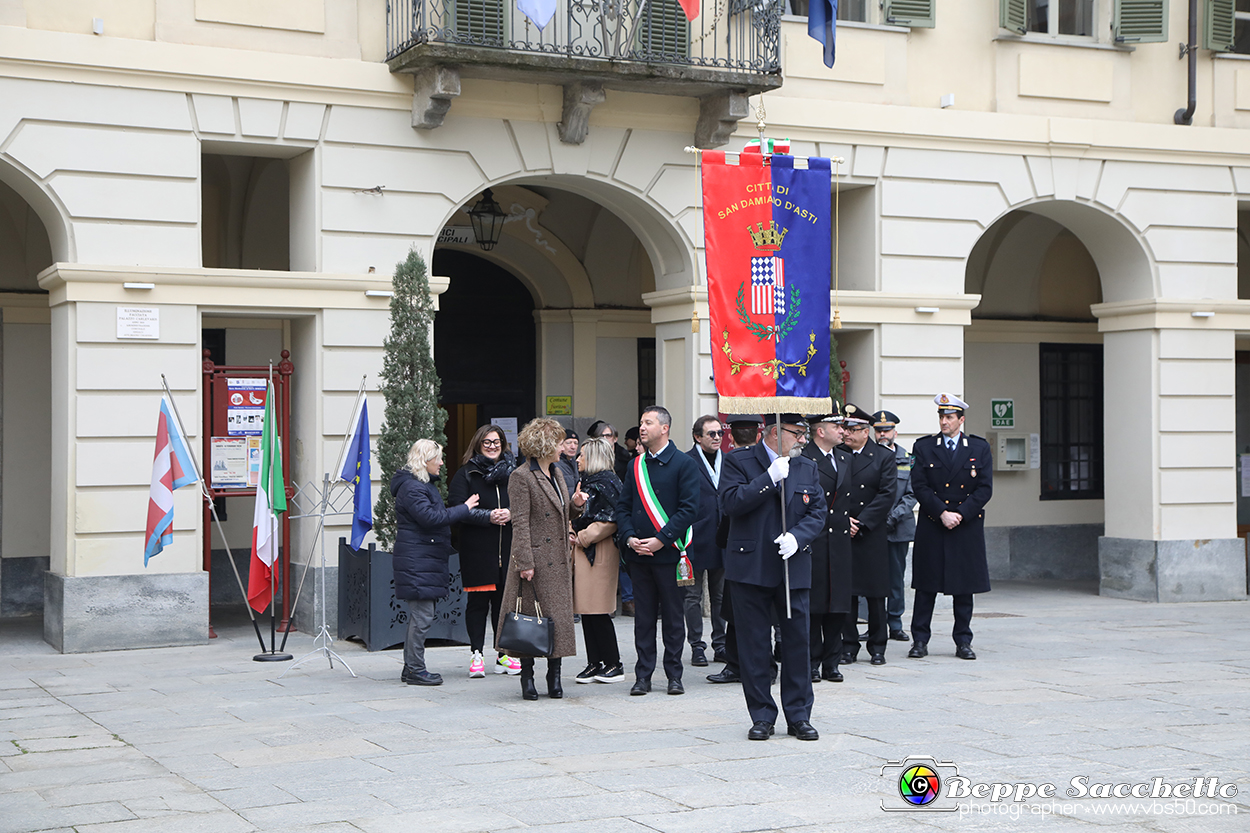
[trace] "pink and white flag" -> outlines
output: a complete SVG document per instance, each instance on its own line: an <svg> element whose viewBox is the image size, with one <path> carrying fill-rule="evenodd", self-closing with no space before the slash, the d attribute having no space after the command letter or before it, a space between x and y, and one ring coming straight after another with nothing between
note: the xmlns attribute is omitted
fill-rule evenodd
<svg viewBox="0 0 1250 833"><path fill-rule="evenodd" d="M162 397L158 423L155 454L152 473L145 541L144 562L146 567L150 558L161 552L173 539L173 491L184 486L198 481L187 444L166 398Z"/></svg>

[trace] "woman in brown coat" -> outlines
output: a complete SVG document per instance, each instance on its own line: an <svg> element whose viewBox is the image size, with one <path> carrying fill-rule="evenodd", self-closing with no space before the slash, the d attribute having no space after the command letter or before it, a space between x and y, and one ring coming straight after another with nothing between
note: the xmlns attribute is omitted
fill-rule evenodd
<svg viewBox="0 0 1250 833"><path fill-rule="evenodd" d="M543 615L554 621L553 651L547 665L548 697L559 699L563 696L560 678L561 657L576 655L572 587L572 561L570 545L570 514L580 514L572 505L564 479L555 464L566 430L550 418L538 418L526 424L518 436L520 451L528 460L511 474L508 484L509 506L513 532L511 554L497 635L502 628L503 615L517 610L518 594L522 613L536 616L535 597ZM521 662L521 683L523 699L537 699L534 677L534 657L516 656Z"/></svg>
<svg viewBox="0 0 1250 833"><path fill-rule="evenodd" d="M573 521L574 612L580 615L589 665L575 677L577 683L603 682L610 683L624 680L624 675L611 614L615 612L620 558L614 537L617 528L614 518L622 484L613 470L614 460L612 444L604 438L595 438L583 444L578 459L580 486L574 502L585 496L586 502L581 515Z"/></svg>

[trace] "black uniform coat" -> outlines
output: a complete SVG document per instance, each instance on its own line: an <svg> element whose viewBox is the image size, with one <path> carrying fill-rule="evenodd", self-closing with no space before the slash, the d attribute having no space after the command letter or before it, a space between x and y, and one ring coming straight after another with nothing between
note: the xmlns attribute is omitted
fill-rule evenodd
<svg viewBox="0 0 1250 833"><path fill-rule="evenodd" d="M732 451L725 457L719 490L722 513L729 518L724 576L727 580L764 587L784 586L783 562L774 539L782 533L781 510L778 488L766 472L771 462L763 442L750 447ZM827 510L815 464L810 459L791 457L789 475L784 481L786 505L786 530L795 536L799 549L789 560L790 587L794 589L811 588L812 543L822 531Z"/></svg>
<svg viewBox="0 0 1250 833"><path fill-rule="evenodd" d="M812 584L810 602L811 615L850 612L852 547L849 526L850 491L849 484L851 466L850 453L836 447L833 452L837 461L836 473L825 455L814 442L810 442L803 448L803 456L816 462L820 482L828 509L824 528L812 544Z"/></svg>
<svg viewBox="0 0 1250 833"><path fill-rule="evenodd" d="M700 472L701 493L697 518L694 523L692 540L687 552L694 570L698 571L719 569L723 568L723 547L717 545L717 532L721 517L717 489L704 463L703 451L697 444L687 452ZM722 478L724 466L722 461Z"/></svg>
<svg viewBox="0 0 1250 833"><path fill-rule="evenodd" d="M895 453L868 439L860 453L856 455L844 446L851 458L850 497L849 515L860 522L859 532L852 537L852 595L879 599L889 595L890 582L886 520L894 505L897 476Z"/></svg>
<svg viewBox="0 0 1250 833"><path fill-rule="evenodd" d="M901 444L896 443L894 450L896 462L897 481L895 492L895 502L887 519L888 541L893 542L909 542L913 540L916 528L914 511L917 501L911 483L912 457Z"/></svg>
<svg viewBox="0 0 1250 833"><path fill-rule="evenodd" d="M701 491L699 464L683 453L670 441L660 454L647 460L648 478L660 504L668 514L669 520L658 531L652 522L636 489L636 479L632 462L627 470L616 512L618 548L629 564L645 558L654 563L677 564L681 552L672 544L694 524L698 514ZM666 545L652 556L640 556L625 544L630 537L645 539L655 536Z"/></svg>
<svg viewBox="0 0 1250 833"><path fill-rule="evenodd" d="M990 591L984 535L984 507L992 495L992 462L990 446L983 438L962 433L952 457L943 444L941 434L922 437L913 444L915 463L912 470L912 484L920 509L913 549L912 589L951 595L962 595ZM955 511L964 518L954 530L947 530L940 521L942 511Z"/></svg>

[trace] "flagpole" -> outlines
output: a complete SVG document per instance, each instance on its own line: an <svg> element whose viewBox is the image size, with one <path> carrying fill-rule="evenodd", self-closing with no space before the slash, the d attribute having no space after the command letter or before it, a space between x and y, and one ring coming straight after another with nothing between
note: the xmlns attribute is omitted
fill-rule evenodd
<svg viewBox="0 0 1250 833"><path fill-rule="evenodd" d="M786 618L792 618L791 607L791 598L789 566L788 559L783 558L783 573L787 604L786 609ZM780 484L781 510L781 518L782 536L787 532L786 524L785 499L785 483L784 478ZM782 440L781 435L782 431L780 406L778 403L776 416L777 422L777 449L779 453L782 447Z"/></svg>
<svg viewBox="0 0 1250 833"><path fill-rule="evenodd" d="M293 599L289 619L294 620L294 614L300 598L306 577L312 562L312 554L317 545L317 541L324 533L325 512L330 484L327 473L323 495L323 506L313 544L308 559L305 564ZM351 420L344 434L344 443L336 469L336 482L341 479L342 468L345 462L347 447L351 440L351 435L361 408L362 401L365 395L367 374L362 376L362 381L359 388L355 407L353 409ZM324 542L322 548L322 567L324 571ZM285 634L281 649L285 650L286 638ZM369 441L366 437L366 447ZM286 633L290 632L289 627ZM322 579L324 583L324 573ZM324 586L322 591L324 596ZM359 488L360 484L355 487Z"/></svg>
<svg viewBox="0 0 1250 833"><path fill-rule="evenodd" d="M238 584L262 651L264 650L264 644L258 623L251 608L247 603L247 592L243 584L219 518L214 502L203 478L189 443L186 448L201 489L202 496L208 503L214 521L227 552L227 557ZM171 406L181 434L185 439L187 435L175 401L164 374L161 373L162 384ZM209 535L211 540L211 530L206 530L205 534Z"/></svg>
<svg viewBox="0 0 1250 833"><path fill-rule="evenodd" d="M687 146L683 148L684 152L701 156L706 150L693 146ZM792 157L797 162L801 162L805 164L812 157L800 155L784 154ZM831 164L842 165L846 161L844 157L836 156L829 157ZM745 152L733 151L724 151L726 158L732 157L736 157L740 158ZM775 154L762 150L762 155L768 157Z"/></svg>

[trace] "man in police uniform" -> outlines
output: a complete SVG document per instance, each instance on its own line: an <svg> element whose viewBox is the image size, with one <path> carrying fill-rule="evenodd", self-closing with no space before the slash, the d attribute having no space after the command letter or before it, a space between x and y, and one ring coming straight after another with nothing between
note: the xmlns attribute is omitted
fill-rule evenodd
<svg viewBox="0 0 1250 833"><path fill-rule="evenodd" d="M823 679L841 683L844 678L838 667L842 650L842 631L850 612L851 581L850 490L851 455L839 446L844 438L836 401L834 414L807 417L812 438L803 449L803 456L816 463L828 510L824 528L812 544L812 586L810 598L810 630L811 678L813 683Z"/></svg>
<svg viewBox="0 0 1250 833"><path fill-rule="evenodd" d="M984 507L992 495L992 462L990 446L985 439L962 432L967 404L953 394L941 393L936 396L941 434L918 438L913 447L915 461L912 471L912 486L920 507L913 551L912 587L915 591L911 631L913 644L908 657L925 658L931 633L931 619L938 592L952 596L954 619L953 637L959 659L975 660L970 623L973 611L973 594L990 591L984 535Z"/></svg>
<svg viewBox="0 0 1250 833"><path fill-rule="evenodd" d="M884 665L888 637L885 604L889 591L889 570L886 520L894 503L896 476L895 455L868 438L870 415L849 402L843 407L844 449L851 454L850 504L849 508L852 555L851 610L856 610L860 596L867 598L868 616L867 648L873 665ZM854 618L848 617L844 629L842 663L856 662L860 646L860 638Z"/></svg>
<svg viewBox="0 0 1250 833"><path fill-rule="evenodd" d="M910 483L912 460L905 447L897 443L897 426L900 420L895 414L887 410L881 410L872 415L876 443L895 452L897 477L894 504L886 521L890 572L890 592L887 602L887 616L890 640L907 641L909 636L902 628L902 617L905 612L904 580L908 548L915 535L914 508L917 502Z"/></svg>
<svg viewBox="0 0 1250 833"><path fill-rule="evenodd" d="M720 488L721 510L729 520L725 561L726 579L732 590L734 624L737 631L743 690L753 725L747 736L751 740L767 740L773 733L779 709L770 692L770 637L772 621L780 621L782 632L781 695L789 733L801 740L817 740L820 736L809 720L813 698L809 659L809 596L811 584L811 545L824 526L827 512L816 466L812 461L792 454L805 432L806 424L798 414L782 414L777 422L767 426L762 441L753 447L732 452L725 459ZM789 563L789 599L787 595L783 566ZM782 520L781 500L785 500L784 526Z"/></svg>

